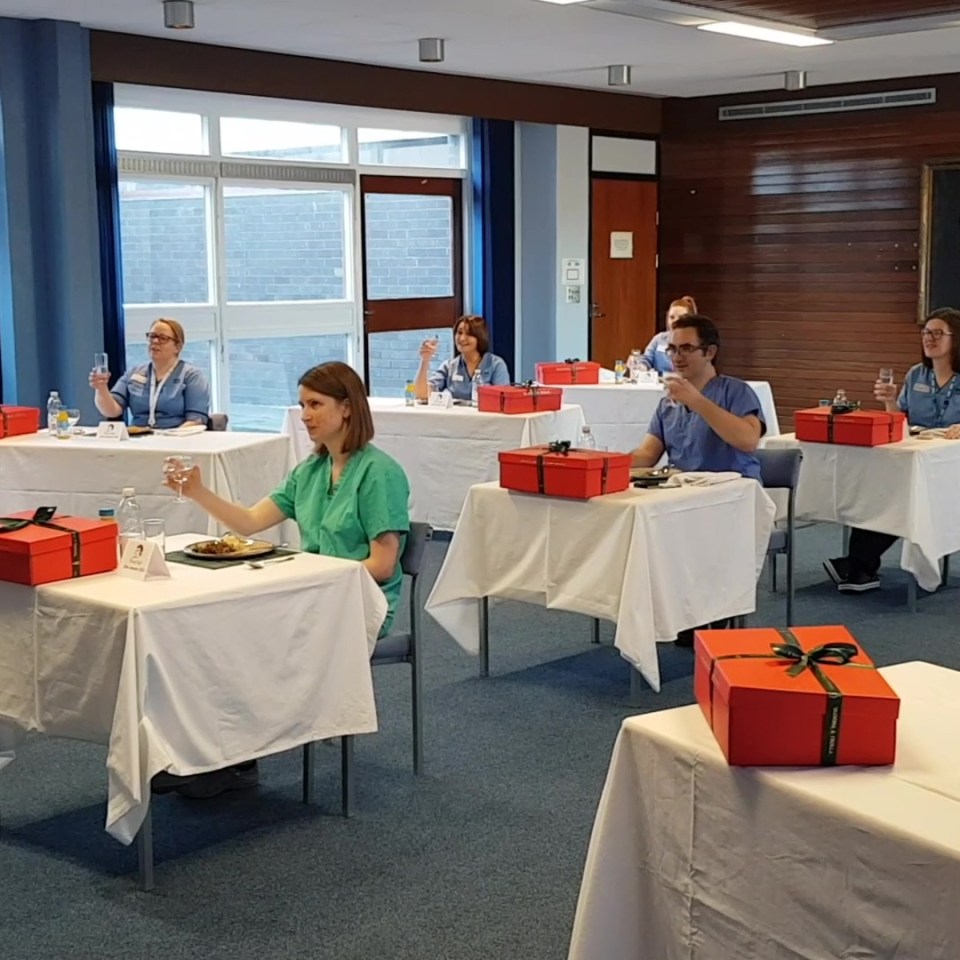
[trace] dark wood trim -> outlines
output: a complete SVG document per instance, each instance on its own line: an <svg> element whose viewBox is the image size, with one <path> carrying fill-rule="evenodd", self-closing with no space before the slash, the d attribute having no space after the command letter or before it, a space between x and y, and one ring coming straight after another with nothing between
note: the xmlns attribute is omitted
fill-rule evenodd
<svg viewBox="0 0 960 960"><path fill-rule="evenodd" d="M591 171L590 176L591 180L599 179L614 180L653 181L659 181L659 176L655 174L640 174L616 172L598 171Z"/></svg>
<svg viewBox="0 0 960 960"><path fill-rule="evenodd" d="M662 99L627 94L387 67L197 43L185 40L91 31L91 53L93 80L410 111L601 128L622 133L659 134Z"/></svg>
<svg viewBox="0 0 960 960"><path fill-rule="evenodd" d="M393 194L404 195L411 194L422 195L447 196L459 201L462 195L462 187L463 179L460 177L382 176L374 174L362 174L360 178L362 193Z"/></svg>

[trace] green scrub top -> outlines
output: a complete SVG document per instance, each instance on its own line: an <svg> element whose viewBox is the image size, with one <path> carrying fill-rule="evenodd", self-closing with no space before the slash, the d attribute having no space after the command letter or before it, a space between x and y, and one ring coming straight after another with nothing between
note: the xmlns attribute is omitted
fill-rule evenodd
<svg viewBox="0 0 960 960"><path fill-rule="evenodd" d="M302 550L343 559L362 561L370 557L370 542L388 531L400 533L400 548L396 568L388 581L380 584L388 603L388 611L380 632L381 636L390 629L401 593L402 573L399 557L403 551L409 526L409 484L403 468L392 458L372 445L368 444L351 455L337 483L332 485L332 461L328 454L314 454L297 466L270 496L284 515L296 521L299 528Z"/></svg>

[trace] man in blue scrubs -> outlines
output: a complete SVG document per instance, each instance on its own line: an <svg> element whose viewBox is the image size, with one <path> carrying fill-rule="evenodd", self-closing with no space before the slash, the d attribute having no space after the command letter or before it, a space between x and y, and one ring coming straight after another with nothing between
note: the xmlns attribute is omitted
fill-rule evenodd
<svg viewBox="0 0 960 960"><path fill-rule="evenodd" d="M704 315L690 314L676 320L666 351L673 361L677 377L665 379L665 398L661 400L649 426L648 435L632 455L633 467L654 466L666 451L669 464L683 471L735 472L760 480L760 464L754 453L766 428L759 399L751 387L742 380L718 374L714 365L720 344L717 326Z"/></svg>

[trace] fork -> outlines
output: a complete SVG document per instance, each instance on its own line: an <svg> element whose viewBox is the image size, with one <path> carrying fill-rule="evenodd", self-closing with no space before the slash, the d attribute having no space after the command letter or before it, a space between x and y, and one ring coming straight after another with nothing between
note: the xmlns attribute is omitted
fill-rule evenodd
<svg viewBox="0 0 960 960"><path fill-rule="evenodd" d="M277 564L295 559L295 554L283 557L259 561L253 560L244 561L247 566L253 569L260 569L268 565Z"/></svg>

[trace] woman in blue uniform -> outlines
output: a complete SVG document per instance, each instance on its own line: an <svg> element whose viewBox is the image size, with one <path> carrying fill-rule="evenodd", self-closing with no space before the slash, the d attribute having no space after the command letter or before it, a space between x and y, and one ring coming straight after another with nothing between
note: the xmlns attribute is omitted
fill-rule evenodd
<svg viewBox="0 0 960 960"><path fill-rule="evenodd" d="M489 352L489 337L485 321L480 316L468 315L458 319L454 326L453 337L457 353L430 375L429 366L437 351L437 340L424 341L420 350L420 366L415 380L416 394L419 400L428 400L429 390L450 392L454 400L471 401L474 378L480 385L509 385L511 381L508 369L503 359Z"/></svg>

